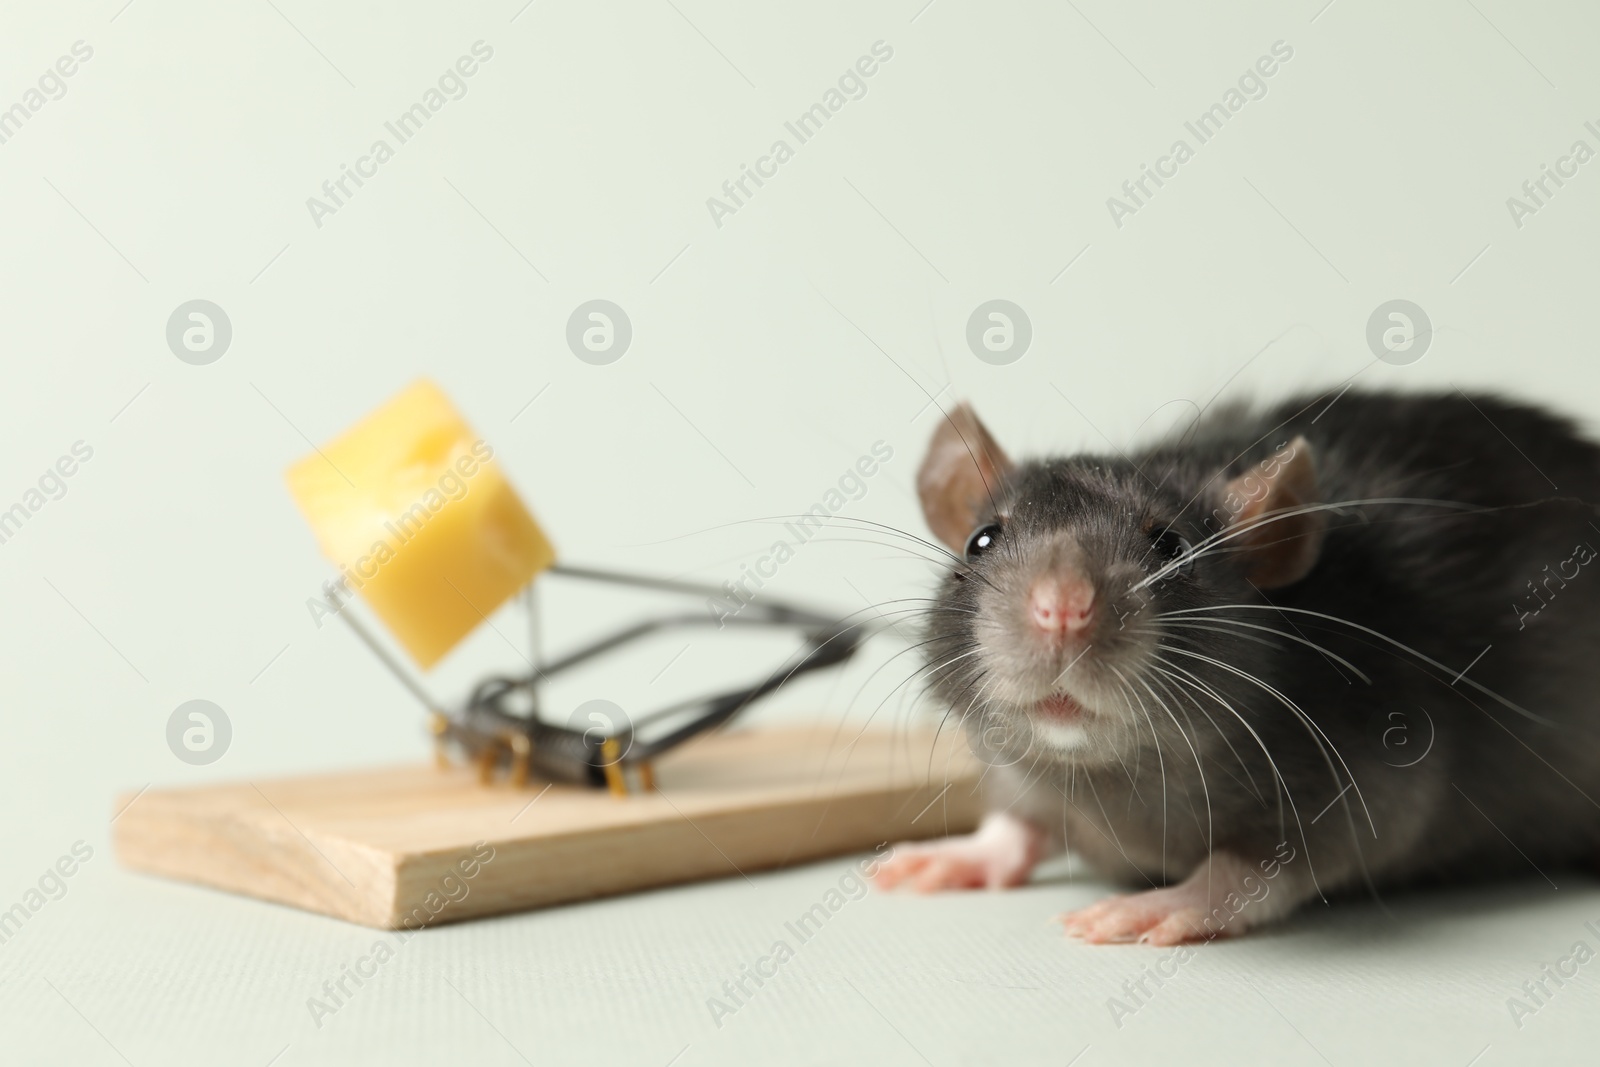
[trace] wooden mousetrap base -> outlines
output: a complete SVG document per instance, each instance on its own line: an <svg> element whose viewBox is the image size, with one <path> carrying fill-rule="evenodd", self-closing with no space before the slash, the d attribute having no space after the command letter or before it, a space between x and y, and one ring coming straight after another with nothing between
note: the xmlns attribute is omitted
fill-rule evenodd
<svg viewBox="0 0 1600 1067"><path fill-rule="evenodd" d="M147 792L120 798L112 835L118 860L128 868L242 893L379 928L413 928L672 884L728 876L875 848L880 843L969 831L978 822L980 770L959 736L869 730L852 744L853 728L834 740L832 725L812 728L712 734L660 759L655 771L660 791L618 798L599 790L562 785L481 783L469 768L412 766Z"/></svg>

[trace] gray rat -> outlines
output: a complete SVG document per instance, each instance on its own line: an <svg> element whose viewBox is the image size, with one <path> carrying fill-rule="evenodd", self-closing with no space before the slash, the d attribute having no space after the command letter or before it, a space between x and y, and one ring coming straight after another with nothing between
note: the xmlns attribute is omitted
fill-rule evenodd
<svg viewBox="0 0 1600 1067"><path fill-rule="evenodd" d="M925 626L928 684L984 760L989 812L975 834L900 846L876 876L880 885L931 889L1022 884L1042 857L1069 847L1105 875L1142 889L1063 916L1067 931L1088 941L1170 944L1235 934L1285 917L1309 901L1423 881L1549 870L1600 859L1600 567L1594 567L1600 451L1566 420L1530 406L1463 393L1408 395L1356 391L1308 396L1261 410L1235 405L1199 418L1186 433L1139 452L1012 462L967 405L957 408L934 434L917 483L928 526L952 553Z"/></svg>

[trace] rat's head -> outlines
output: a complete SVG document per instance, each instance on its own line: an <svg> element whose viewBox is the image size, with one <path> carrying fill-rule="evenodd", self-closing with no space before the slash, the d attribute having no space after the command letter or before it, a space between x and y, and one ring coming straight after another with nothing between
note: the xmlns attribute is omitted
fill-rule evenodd
<svg viewBox="0 0 1600 1067"><path fill-rule="evenodd" d="M918 476L919 495L931 531L960 559L946 575L930 618L931 683L951 708L984 737L985 757L1056 752L1091 761L1111 760L1162 732L1177 739L1170 713L1218 672L1197 655L1232 661L1240 639L1222 628L1202 629L1206 608L1261 600L1257 591L1296 583L1315 566L1322 540L1323 514L1303 510L1317 499L1311 445L1301 436L1238 472L1208 464L1180 448L1161 453L1141 470L1126 459L1084 456L1014 465L969 408L961 404L936 431ZM1187 609L1194 617L1164 616Z"/></svg>

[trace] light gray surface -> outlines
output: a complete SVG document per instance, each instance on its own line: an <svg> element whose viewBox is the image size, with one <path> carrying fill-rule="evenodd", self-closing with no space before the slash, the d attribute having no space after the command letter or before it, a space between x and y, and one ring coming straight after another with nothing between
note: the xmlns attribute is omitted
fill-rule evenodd
<svg viewBox="0 0 1600 1067"><path fill-rule="evenodd" d="M1594 425L1600 373L1593 333L1600 161L1589 163L1519 228L1505 202L1600 119L1592 6L1503 2L1230 4L747 4L654 0L623 4L317 5L305 2L23 4L0 6L0 109L82 39L95 53L0 149L1 506L9 506L80 439L95 454L0 550L1 908L17 901L79 839L95 854L0 952L0 1048L7 1063L117 1064L544 1063L1029 1063L1186 1063L1593 1062L1596 963L1518 1029L1505 1002L1600 923L1600 891L1580 876L1389 901L1392 918L1365 904L1203 952L1119 1030L1106 1004L1155 954L1066 944L1046 918L1102 892L1092 881L929 899L875 896L851 903L736 1015L716 1027L705 1002L840 877L844 861L424 933L318 1029L306 1002L377 936L330 920L117 872L106 823L117 790L421 758L416 710L343 630L314 626L304 604L329 573L281 485L284 467L421 373L458 399L569 558L726 580L760 555L774 529L751 521L805 510L879 439L896 453L845 513L921 533L910 477L934 418L927 393L972 397L1013 451L1094 447L1147 433L1219 390L1268 394L1360 376L1365 385L1501 388L1560 405ZM895 548L840 537L797 554L769 588L848 610L925 590L929 567ZM649 707L741 667L727 643L663 641L562 696ZM1105 203L1281 39L1295 55L1139 212L1116 227ZM305 204L480 39L495 56L320 229ZM720 228L705 203L881 39L894 58ZM842 677L806 683L763 717L828 712L909 720L889 639ZM1363 336L1374 307L1398 297L1423 305L1437 330L1425 359L1401 368L1375 362ZM173 708L197 697L223 706L235 732L226 757L204 768L178 762L163 738ZM163 335L174 307L200 297L221 305L234 326L231 349L207 367L175 359ZM628 310L633 346L610 366L581 363L563 341L572 309L600 297ZM1027 310L1033 348L1008 367L981 362L965 346L968 315L997 297ZM442 694L509 660L522 630L508 613L437 672ZM551 589L558 645L636 605Z"/></svg>

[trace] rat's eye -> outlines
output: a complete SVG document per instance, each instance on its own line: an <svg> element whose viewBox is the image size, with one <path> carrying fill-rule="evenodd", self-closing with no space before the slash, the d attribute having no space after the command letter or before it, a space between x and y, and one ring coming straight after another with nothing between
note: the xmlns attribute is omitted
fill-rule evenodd
<svg viewBox="0 0 1600 1067"><path fill-rule="evenodd" d="M1001 526L992 523L979 528L970 536L966 545L964 554L967 562L972 562L996 544L1001 532Z"/></svg>
<svg viewBox="0 0 1600 1067"><path fill-rule="evenodd" d="M1149 535L1153 546L1161 557L1164 565L1179 560L1183 561L1174 569L1177 574L1186 575L1192 572L1193 566L1192 556L1193 546L1183 535L1168 527L1158 527L1150 531Z"/></svg>

